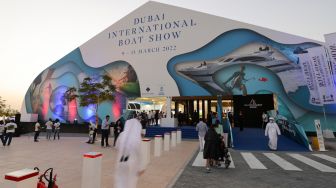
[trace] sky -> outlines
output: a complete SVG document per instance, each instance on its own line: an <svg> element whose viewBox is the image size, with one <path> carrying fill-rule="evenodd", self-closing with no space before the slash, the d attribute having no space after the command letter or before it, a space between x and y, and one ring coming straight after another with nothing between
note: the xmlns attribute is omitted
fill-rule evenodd
<svg viewBox="0 0 336 188"><path fill-rule="evenodd" d="M0 0L0 97L6 100L6 104L20 111L24 96L28 88L38 74L74 49L78 47L108 27L148 1L147 0L27 0ZM330 0L156 0L156 1L227 18L276 30L324 42L324 34L336 32L336 0Z"/></svg>

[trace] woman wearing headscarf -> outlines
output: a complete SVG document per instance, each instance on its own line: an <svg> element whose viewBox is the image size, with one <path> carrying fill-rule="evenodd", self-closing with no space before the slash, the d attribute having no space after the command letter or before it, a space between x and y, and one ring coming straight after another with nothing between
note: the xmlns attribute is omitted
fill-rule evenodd
<svg viewBox="0 0 336 188"><path fill-rule="evenodd" d="M120 133L122 132L122 123L120 118L119 120L117 120L114 126L114 142L113 146L117 145L116 144L116 142Z"/></svg>
<svg viewBox="0 0 336 188"><path fill-rule="evenodd" d="M265 136L268 136L269 140L268 145L271 150L277 150L277 145L278 135L282 135L281 134L280 130L278 126L275 122L273 117L271 117L270 116L269 121L266 126L265 132Z"/></svg>
<svg viewBox="0 0 336 188"><path fill-rule="evenodd" d="M124 129L120 134L117 140L116 147L118 151L117 159L117 163L115 175L115 188L135 188L137 184L138 177L144 172L144 166L141 159L141 132L142 128L141 124L138 119L134 118L126 121Z"/></svg>
<svg viewBox="0 0 336 188"><path fill-rule="evenodd" d="M203 154L203 158L206 159L206 168L207 172L210 172L210 163L215 164L218 159L219 153L219 136L215 130L214 127L213 123L210 127L210 128L205 135L204 139L205 141Z"/></svg>

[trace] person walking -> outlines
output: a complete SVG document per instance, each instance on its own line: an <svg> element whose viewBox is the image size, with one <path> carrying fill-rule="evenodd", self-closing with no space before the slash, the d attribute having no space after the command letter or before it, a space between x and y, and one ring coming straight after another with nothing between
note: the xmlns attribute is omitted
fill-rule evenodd
<svg viewBox="0 0 336 188"><path fill-rule="evenodd" d="M17 129L17 125L18 124L14 123L14 120L10 120L10 122L5 125L6 132L5 136L4 147L7 143L7 147L8 146L11 144L12 138L15 132L16 127Z"/></svg>
<svg viewBox="0 0 336 188"><path fill-rule="evenodd" d="M211 163L212 165L216 164L217 158L218 160L219 146L219 136L215 130L214 127L213 123L210 127L210 128L205 135L204 140L205 138L205 143L204 147L203 158L206 159L206 169L208 173L212 170L210 170Z"/></svg>
<svg viewBox="0 0 336 188"><path fill-rule="evenodd" d="M54 141L56 138L56 134L58 138L59 141L60 137L60 124L61 126L59 119L56 119L54 125Z"/></svg>
<svg viewBox="0 0 336 188"><path fill-rule="evenodd" d="M46 139L49 140L51 139L53 124L52 120L50 117L49 120L45 123L46 127Z"/></svg>
<svg viewBox="0 0 336 188"><path fill-rule="evenodd" d="M117 141L116 146L118 152L117 157L117 164L115 174L114 188L136 188L138 179L138 177L144 173L145 166L142 161L141 156L141 132L142 126L138 119L134 118L126 121L124 129L121 133Z"/></svg>
<svg viewBox="0 0 336 188"><path fill-rule="evenodd" d="M120 119L115 123L114 128L114 142L113 146L117 145L116 144L116 142L120 133L122 132L122 127L123 129L122 124Z"/></svg>
<svg viewBox="0 0 336 188"><path fill-rule="evenodd" d="M41 127L40 123L37 121L34 126L34 131L35 133L34 138L34 142L39 142L38 138L40 133Z"/></svg>
<svg viewBox="0 0 336 188"><path fill-rule="evenodd" d="M0 138L1 142L5 147L5 125L3 121L0 121Z"/></svg>
<svg viewBox="0 0 336 188"><path fill-rule="evenodd" d="M102 123L101 127L102 137L101 142L101 146L104 147L108 147L110 146L108 142L109 133L110 123L111 125L110 117L111 116L107 115L106 116ZM104 142L105 142L105 146L104 146Z"/></svg>
<svg viewBox="0 0 336 188"><path fill-rule="evenodd" d="M198 124L196 126L196 130L198 133L199 140L200 150L201 151L203 152L204 146L204 139L205 135L208 130L208 128L206 124L204 123L202 118L200 118Z"/></svg>
<svg viewBox="0 0 336 188"><path fill-rule="evenodd" d="M280 130L278 126L275 122L273 117L270 117L269 119L269 123L267 123L265 131L265 136L268 136L269 140L268 145L271 151L272 150L277 150L277 145L278 135L282 135L281 134Z"/></svg>

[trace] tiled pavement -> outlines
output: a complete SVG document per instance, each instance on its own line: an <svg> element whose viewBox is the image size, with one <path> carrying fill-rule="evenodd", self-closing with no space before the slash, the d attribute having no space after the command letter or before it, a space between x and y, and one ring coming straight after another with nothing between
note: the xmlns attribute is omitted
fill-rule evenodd
<svg viewBox="0 0 336 188"><path fill-rule="evenodd" d="M87 152L92 151L103 152L102 169L102 188L109 188L113 187L113 181L115 161L116 152L115 148L101 148L97 141L95 145L86 144L87 138L79 135L72 137L68 135L67 137L62 137L61 140L49 141L42 136L40 142L34 143L32 136L24 136L13 138L11 146L0 146L0 172L1 176L0 183L0 188L4 180L4 174L24 168L28 168L39 167L42 171L52 166L57 174L59 187L66 188L80 188L81 181L82 155ZM198 143L195 141L185 141L168 151L163 152L162 156L158 157L153 157L153 149L154 141L151 141L151 161L145 172L140 178L138 184L138 188L150 188L171 187L177 176L192 157L197 149ZM112 139L108 142L112 143Z"/></svg>

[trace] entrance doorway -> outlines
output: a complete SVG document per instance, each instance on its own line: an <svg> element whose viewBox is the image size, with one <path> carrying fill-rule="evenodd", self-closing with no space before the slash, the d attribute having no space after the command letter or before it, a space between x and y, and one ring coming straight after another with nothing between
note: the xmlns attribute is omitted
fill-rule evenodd
<svg viewBox="0 0 336 188"><path fill-rule="evenodd" d="M233 96L234 116L234 121L239 123L234 126L241 126L239 124L243 124L244 127L257 128L262 128L262 113L271 110L276 109L276 103L273 98L275 98L273 94L260 94L256 95L248 95L244 96L240 95Z"/></svg>
<svg viewBox="0 0 336 188"><path fill-rule="evenodd" d="M200 117L206 121L209 113L212 112L218 112L217 100L218 100L216 96L181 96L179 97L172 97L172 104L171 108L175 118L180 119L181 123L184 125L194 125L198 122ZM224 113L231 112L233 111L233 103L232 96L222 96L222 108Z"/></svg>

